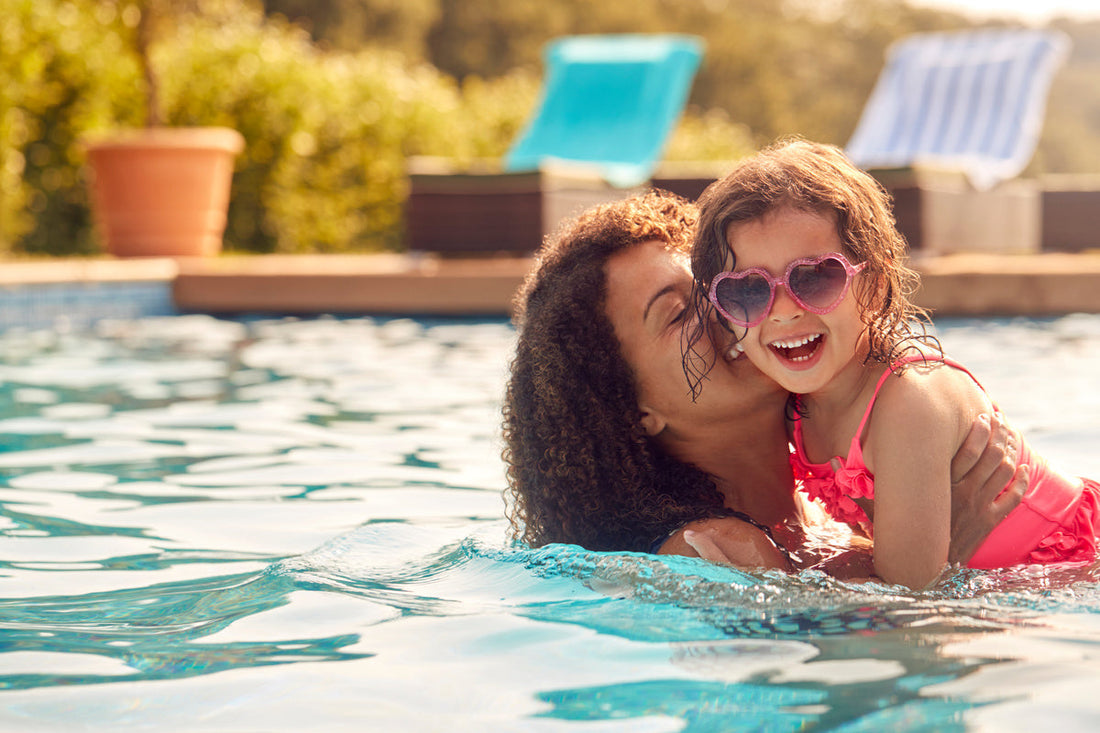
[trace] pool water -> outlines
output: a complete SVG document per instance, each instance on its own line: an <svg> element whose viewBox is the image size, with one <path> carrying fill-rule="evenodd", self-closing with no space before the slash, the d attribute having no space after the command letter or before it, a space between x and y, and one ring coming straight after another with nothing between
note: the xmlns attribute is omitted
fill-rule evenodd
<svg viewBox="0 0 1100 733"><path fill-rule="evenodd" d="M589 552L568 545L531 550L509 542L503 517L500 404L514 333L505 321L420 321L396 319L226 321L190 316L102 322L91 332L7 330L0 338L0 730L418 731L1097 730L1100 711L1100 573L1084 567L960 572L927 593L835 581L820 574L750 574L692 559ZM1100 316L1074 316L1053 320L946 321L938 325L947 351L971 367L1035 447L1074 472L1100 477L1100 401L1095 364L1100 363Z"/></svg>

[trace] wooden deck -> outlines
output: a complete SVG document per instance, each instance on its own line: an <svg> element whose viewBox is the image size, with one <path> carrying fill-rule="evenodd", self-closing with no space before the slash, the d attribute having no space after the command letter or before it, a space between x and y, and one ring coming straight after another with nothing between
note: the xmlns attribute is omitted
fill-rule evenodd
<svg viewBox="0 0 1100 733"><path fill-rule="evenodd" d="M533 262L528 258L448 258L429 255L382 254L378 255L273 256L230 256L190 260L133 259L129 260L96 259L21 262L8 260L0 268L0 291L39 284L156 281L171 283L174 303L179 311L229 315L256 313L321 314L510 315L513 296ZM1052 253L1008 255L964 254L920 257L913 261L923 280L918 302L940 316L1026 315L1041 316L1079 312L1100 313L1100 252L1073 254Z"/></svg>

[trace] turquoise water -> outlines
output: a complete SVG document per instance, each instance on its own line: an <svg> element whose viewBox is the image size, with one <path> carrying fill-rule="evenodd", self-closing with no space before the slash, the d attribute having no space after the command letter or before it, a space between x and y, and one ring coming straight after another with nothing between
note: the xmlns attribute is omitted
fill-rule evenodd
<svg viewBox="0 0 1100 733"><path fill-rule="evenodd" d="M504 321L337 320L229 322L196 316L101 323L94 333L6 331L0 340L0 730L427 731L1096 730L1100 714L1100 576L1090 569L960 572L931 592L913 593L879 585L848 585L818 575L749 574L684 558L589 553L567 545L531 551L507 542L501 495L499 404L514 334ZM972 367L1035 446L1076 472L1100 477L1100 403L1095 366L1100 360L1100 317L1076 316L1050 321L953 321L940 324L947 350Z"/></svg>

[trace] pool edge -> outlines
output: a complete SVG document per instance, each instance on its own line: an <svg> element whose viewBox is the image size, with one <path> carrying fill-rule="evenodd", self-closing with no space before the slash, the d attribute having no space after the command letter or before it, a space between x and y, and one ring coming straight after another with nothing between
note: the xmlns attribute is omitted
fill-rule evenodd
<svg viewBox="0 0 1100 733"><path fill-rule="evenodd" d="M71 259L52 261L5 261L0 269L0 327L48 325L39 322L58 317L91 321L98 317L200 313L216 315L271 314L377 314L510 316L515 293L535 260L523 257L450 258L430 255L389 253L353 255L279 255L227 256L205 259ZM923 280L915 301L938 316L1048 316L1077 312L1100 313L1100 252L1078 253L1004 254L957 254L914 257L912 264ZM145 304L126 304L140 292Z"/></svg>

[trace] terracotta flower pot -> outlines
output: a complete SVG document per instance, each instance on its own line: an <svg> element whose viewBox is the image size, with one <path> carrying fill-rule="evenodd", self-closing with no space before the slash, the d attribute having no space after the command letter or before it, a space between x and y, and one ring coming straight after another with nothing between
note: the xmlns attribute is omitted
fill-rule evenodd
<svg viewBox="0 0 1100 733"><path fill-rule="evenodd" d="M98 230L108 252L119 257L150 256L202 256L218 254L221 249L228 205L234 158L244 147L243 136L229 128L169 128L165 127L125 131L87 141L87 153L92 174L91 193Z"/></svg>

